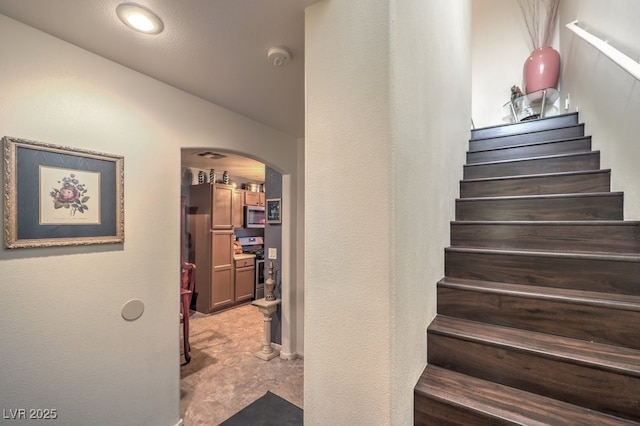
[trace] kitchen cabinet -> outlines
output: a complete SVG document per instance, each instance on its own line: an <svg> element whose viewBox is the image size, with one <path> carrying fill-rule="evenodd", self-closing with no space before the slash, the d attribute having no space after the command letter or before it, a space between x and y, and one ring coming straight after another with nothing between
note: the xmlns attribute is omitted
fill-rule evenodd
<svg viewBox="0 0 640 426"><path fill-rule="evenodd" d="M221 184L215 184L203 184L190 186L190 207L196 206L198 210L198 214L208 214L211 220L210 227L213 229L229 229L233 228L232 219L233 186Z"/></svg>
<svg viewBox="0 0 640 426"><path fill-rule="evenodd" d="M234 189L232 197L232 224L233 228L243 228L244 224L244 205L245 191L240 189Z"/></svg>
<svg viewBox="0 0 640 426"><path fill-rule="evenodd" d="M226 308L233 305L235 296L233 249L233 232L231 220L231 212L233 187L224 184L206 185L191 185L188 203L189 207L189 229L196 268L196 308L199 312L208 313Z"/></svg>
<svg viewBox="0 0 640 426"><path fill-rule="evenodd" d="M235 261L235 302L247 301L252 298L254 290L254 257L243 259L239 259Z"/></svg>
<svg viewBox="0 0 640 426"><path fill-rule="evenodd" d="M210 185L213 192L212 219L212 228L216 229L229 228L233 227L232 221L233 213L232 205L233 203L233 187L229 185L219 184Z"/></svg>
<svg viewBox="0 0 640 426"><path fill-rule="evenodd" d="M261 192L245 191L245 205L261 206L265 206L265 193Z"/></svg>
<svg viewBox="0 0 640 426"><path fill-rule="evenodd" d="M212 234L213 257L211 286L210 305L211 309L216 310L231 305L234 301L233 247L233 231L214 231Z"/></svg>

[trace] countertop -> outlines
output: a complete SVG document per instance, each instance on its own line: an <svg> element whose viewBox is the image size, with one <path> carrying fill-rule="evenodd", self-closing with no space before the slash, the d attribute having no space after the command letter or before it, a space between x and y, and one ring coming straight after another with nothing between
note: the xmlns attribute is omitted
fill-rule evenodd
<svg viewBox="0 0 640 426"><path fill-rule="evenodd" d="M255 254L247 253L244 253L240 254L234 254L234 260L241 260L255 258L256 256Z"/></svg>

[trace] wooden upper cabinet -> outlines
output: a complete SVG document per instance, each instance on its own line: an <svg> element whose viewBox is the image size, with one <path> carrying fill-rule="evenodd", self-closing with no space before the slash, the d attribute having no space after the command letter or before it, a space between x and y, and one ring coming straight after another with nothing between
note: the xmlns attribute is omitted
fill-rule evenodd
<svg viewBox="0 0 640 426"><path fill-rule="evenodd" d="M232 222L233 228L243 228L244 223L244 204L245 190L235 189L233 190L232 207Z"/></svg>
<svg viewBox="0 0 640 426"><path fill-rule="evenodd" d="M261 192L245 191L245 204L247 205L258 206L264 206L265 204L265 193Z"/></svg>
<svg viewBox="0 0 640 426"><path fill-rule="evenodd" d="M221 184L217 184L211 185L213 193L212 214L211 218L212 222L212 228L217 229L229 229L233 227L232 221L233 213L232 209L233 199L233 187L228 185Z"/></svg>

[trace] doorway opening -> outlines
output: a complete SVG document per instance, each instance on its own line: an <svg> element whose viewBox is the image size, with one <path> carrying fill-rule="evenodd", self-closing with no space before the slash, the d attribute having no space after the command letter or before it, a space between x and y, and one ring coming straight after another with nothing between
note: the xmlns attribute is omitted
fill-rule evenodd
<svg viewBox="0 0 640 426"><path fill-rule="evenodd" d="M286 216L279 224L264 223L262 227L250 226L246 216L248 206L251 210L265 206L267 199L283 199L283 191L288 191L290 179L265 164L236 153L208 148L183 148L181 154L182 173L181 192L184 208L184 232L182 236L181 261L195 263L197 269L210 271L196 285L190 311L191 318L202 319L216 324L227 323L224 333L212 326L204 329L192 327L197 336L189 336L198 343L192 344L191 363L181 367L181 412L185 411L183 404L189 390L184 388L183 381L193 384L196 379L195 371L209 368L218 362L227 362L206 353L226 344L253 346L257 352L262 344L261 338L242 343L243 322L237 319L229 321L224 319L244 312L245 320L250 321L257 314L262 321L262 315L249 302L264 295L257 290L260 274L264 282L269 261L274 264L277 297L281 299L283 309L290 309L288 299L282 295L282 281L289 272L290 260L286 258L289 251L288 241L282 237L288 235ZM251 251L256 255L253 267L252 292L243 291L237 284L238 269L233 254ZM216 190L230 190L230 213L231 225L213 225L211 214L215 215ZM282 311L272 317L271 334L276 347L290 340L291 329L282 330ZM227 269L215 263L216 247L229 247ZM302 358L286 368L292 367L292 377L297 377L298 370L302 379ZM234 202L243 206L235 211L243 218L233 221ZM261 248L264 259L259 259L255 250ZM237 331L238 342L227 333ZM210 263L199 261L203 256L210 258ZM204 255L198 253L203 245L207 246ZM220 292L216 285L221 283L226 292ZM255 331L262 333L263 326L261 322ZM203 194L209 194L209 202L202 200ZM285 352L284 358L288 360L295 358ZM203 286L212 286L208 290L202 291ZM216 241L223 241L222 245L216 246ZM268 259L268 253L272 253L272 259ZM200 213L208 216L203 220ZM302 393L302 382L298 390ZM272 361L290 362L278 359Z"/></svg>

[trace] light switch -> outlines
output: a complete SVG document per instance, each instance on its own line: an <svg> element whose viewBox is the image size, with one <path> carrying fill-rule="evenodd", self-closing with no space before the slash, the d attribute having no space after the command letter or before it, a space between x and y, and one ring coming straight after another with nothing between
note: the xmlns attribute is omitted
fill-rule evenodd
<svg viewBox="0 0 640 426"><path fill-rule="evenodd" d="M268 251L268 259L272 259L273 260L277 259L277 248L269 248Z"/></svg>

